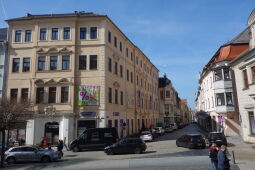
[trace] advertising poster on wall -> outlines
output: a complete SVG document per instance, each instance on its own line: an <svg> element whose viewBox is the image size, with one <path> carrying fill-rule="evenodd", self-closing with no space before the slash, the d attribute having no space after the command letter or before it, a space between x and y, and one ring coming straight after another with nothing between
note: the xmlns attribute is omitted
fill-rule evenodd
<svg viewBox="0 0 255 170"><path fill-rule="evenodd" d="M86 85L82 86L78 86L78 105L81 106L88 106L99 105L100 86Z"/></svg>

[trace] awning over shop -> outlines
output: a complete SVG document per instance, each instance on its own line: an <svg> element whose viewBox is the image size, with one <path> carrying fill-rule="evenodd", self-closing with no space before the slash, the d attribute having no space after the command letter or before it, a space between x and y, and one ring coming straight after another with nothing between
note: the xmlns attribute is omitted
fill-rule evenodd
<svg viewBox="0 0 255 170"><path fill-rule="evenodd" d="M198 115L199 119L206 119L210 118L210 115L209 115L205 113L201 113Z"/></svg>

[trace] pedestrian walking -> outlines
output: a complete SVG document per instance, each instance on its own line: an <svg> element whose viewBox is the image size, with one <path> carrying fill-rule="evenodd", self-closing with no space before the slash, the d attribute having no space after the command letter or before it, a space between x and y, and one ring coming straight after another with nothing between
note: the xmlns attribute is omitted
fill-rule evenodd
<svg viewBox="0 0 255 170"><path fill-rule="evenodd" d="M63 147L64 145L62 140L59 140L59 142L57 146L57 149L61 154L63 157L63 151L62 153Z"/></svg>
<svg viewBox="0 0 255 170"><path fill-rule="evenodd" d="M229 161L231 161L227 158L226 153L227 149L225 145L222 145L220 148L220 149L217 155L218 163L218 170L230 170L230 166Z"/></svg>
<svg viewBox="0 0 255 170"><path fill-rule="evenodd" d="M219 149L215 143L212 143L211 148L210 146L209 156L211 160L211 162L212 170L217 170L218 168L218 161L217 156Z"/></svg>

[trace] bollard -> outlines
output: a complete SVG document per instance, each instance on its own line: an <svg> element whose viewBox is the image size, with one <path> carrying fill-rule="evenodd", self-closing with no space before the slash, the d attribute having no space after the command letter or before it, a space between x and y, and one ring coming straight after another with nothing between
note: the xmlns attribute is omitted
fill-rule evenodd
<svg viewBox="0 0 255 170"><path fill-rule="evenodd" d="M234 164L236 164L234 151L232 151L233 161Z"/></svg>

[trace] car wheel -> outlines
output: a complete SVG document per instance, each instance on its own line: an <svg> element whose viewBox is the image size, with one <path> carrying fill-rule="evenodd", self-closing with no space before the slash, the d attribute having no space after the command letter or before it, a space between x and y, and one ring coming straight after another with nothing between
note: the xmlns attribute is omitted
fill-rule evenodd
<svg viewBox="0 0 255 170"><path fill-rule="evenodd" d="M79 152L79 148L77 146L73 148L73 152Z"/></svg>
<svg viewBox="0 0 255 170"><path fill-rule="evenodd" d="M179 143L177 141L176 143L177 147L180 147Z"/></svg>
<svg viewBox="0 0 255 170"><path fill-rule="evenodd" d="M135 154L141 154L141 149L140 148L136 148L135 150Z"/></svg>
<svg viewBox="0 0 255 170"><path fill-rule="evenodd" d="M9 164L13 164L16 163L16 159L13 157L9 157L7 160L8 165Z"/></svg>
<svg viewBox="0 0 255 170"><path fill-rule="evenodd" d="M43 156L41 160L42 163L45 163L50 162L50 157L48 156Z"/></svg>
<svg viewBox="0 0 255 170"><path fill-rule="evenodd" d="M112 149L110 149L107 151L107 155L113 155L114 153Z"/></svg>

